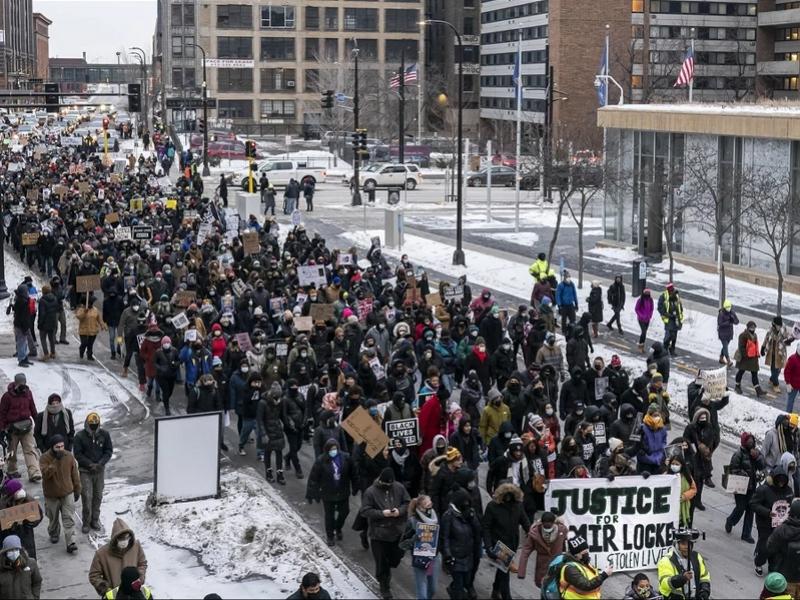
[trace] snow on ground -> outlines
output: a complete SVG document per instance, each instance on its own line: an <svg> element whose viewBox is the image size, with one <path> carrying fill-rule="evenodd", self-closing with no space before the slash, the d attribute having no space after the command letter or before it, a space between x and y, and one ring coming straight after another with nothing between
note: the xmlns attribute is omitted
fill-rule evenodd
<svg viewBox="0 0 800 600"><path fill-rule="evenodd" d="M528 231L522 231L518 233L510 232L500 232L481 234L476 234L480 237L488 238L517 244L529 247L532 247L539 242L539 236L537 233Z"/></svg>
<svg viewBox="0 0 800 600"><path fill-rule="evenodd" d="M755 306L763 303L765 298L772 302L777 302L777 290L727 277L726 282L726 298L736 306ZM716 298L718 294L718 274L701 271L676 261L674 267L674 281L680 285L681 280L691 284L692 288L712 298ZM642 258L635 250L628 248L596 248L587 252L587 255L600 257L622 264L627 269L632 260ZM783 292L783 317L791 319L800 319L800 295ZM664 285L669 281L668 258L649 269L648 280Z"/></svg>
<svg viewBox="0 0 800 600"><path fill-rule="evenodd" d="M302 574L311 570L318 572L325 588L336 598L375 598L353 571L327 547L323 541L271 487L266 486L253 470L222 475L222 498L162 505L153 512L145 506L152 485L131 486L122 480L107 481L104 500L103 523L106 532L110 532L115 517L119 516L131 527L144 547L149 563L147 582L157 598L199 598L213 591L224 597L285 597L298 589Z"/></svg>
<svg viewBox="0 0 800 600"><path fill-rule="evenodd" d="M9 302L13 302L13 297L15 289L23 282L25 276L32 272L9 251L5 253L5 280L9 293L12 295L0 305L0 334L13 334L13 314L6 315L5 310Z"/></svg>
<svg viewBox="0 0 800 600"><path fill-rule="evenodd" d="M465 229L490 229L507 228L514 223L515 213L513 203L504 202L492 207L493 221L486 223L484 206L481 211L468 212L462 216L463 225ZM556 223L556 210L549 206L531 206L527 204L520 210L520 224L524 227L554 228ZM412 216L407 216L406 221L410 224L419 223L433 229L454 229L456 221L455 203L451 203L454 215L439 215L433 218L416 219ZM602 234L602 218L584 217L584 234ZM569 215L562 215L561 228L566 229L576 229L577 225ZM499 220L495 217L501 217L505 220ZM415 211L418 205L414 204ZM510 238L509 241L516 241Z"/></svg>

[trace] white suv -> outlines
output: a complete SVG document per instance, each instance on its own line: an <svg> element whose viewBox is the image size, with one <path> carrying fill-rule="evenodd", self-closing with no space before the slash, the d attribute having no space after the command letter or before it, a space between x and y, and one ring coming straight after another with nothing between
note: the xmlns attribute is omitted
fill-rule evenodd
<svg viewBox="0 0 800 600"><path fill-rule="evenodd" d="M416 165L392 164L386 164L373 167L359 173L359 181L360 187L367 191L382 187L393 187L395 186L410 190L414 190L421 181L421 176Z"/></svg>

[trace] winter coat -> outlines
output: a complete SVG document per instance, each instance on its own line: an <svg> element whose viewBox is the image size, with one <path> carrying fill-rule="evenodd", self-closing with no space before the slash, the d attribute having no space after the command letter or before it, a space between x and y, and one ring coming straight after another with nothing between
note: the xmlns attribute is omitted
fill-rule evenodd
<svg viewBox="0 0 800 600"><path fill-rule="evenodd" d="M480 355L476 346L474 346L467 356L464 362L464 372L468 373L471 370L475 370L481 383L484 394L488 393L492 381L491 376L491 368L488 353L484 356Z"/></svg>
<svg viewBox="0 0 800 600"><path fill-rule="evenodd" d="M664 384L666 385L669 381L671 366L671 362L669 354L661 342L655 342L652 347L652 351L647 360L648 364L655 363L658 371L663 377Z"/></svg>
<svg viewBox="0 0 800 600"><path fill-rule="evenodd" d="M593 286L587 299L588 310L591 316L591 321L594 323L599 323L603 321L603 310L602 289L598 286Z"/></svg>
<svg viewBox="0 0 800 600"><path fill-rule="evenodd" d="M350 455L340 449L337 457L333 459L326 453L319 456L313 465L307 481L306 499L312 501L343 501L348 499L351 492L355 495L358 491L358 483L355 466ZM339 458L340 472L339 478L335 479L335 472L333 464Z"/></svg>
<svg viewBox="0 0 800 600"><path fill-rule="evenodd" d="M136 567L140 576L140 580L144 583L148 564L145 554L139 541L134 533L122 519L116 518L113 524L109 541L96 550L89 571L89 582L102 597L107 591L120 585L122 570L127 567ZM131 537L131 541L126 549L120 549L117 544L118 537L126 533Z"/></svg>
<svg viewBox="0 0 800 600"><path fill-rule="evenodd" d="M661 471L665 457L665 450L667 439L667 430L663 427L657 430L653 430L645 424L642 424L641 432L642 432L641 446L638 453L638 460L640 467L653 473L657 473Z"/></svg>
<svg viewBox="0 0 800 600"><path fill-rule="evenodd" d="M113 453L113 447L110 435L106 430L100 427L94 432L88 427L88 423L85 421L83 430L77 433L74 440L73 452L80 471L89 471L92 464L103 466L108 463Z"/></svg>
<svg viewBox="0 0 800 600"><path fill-rule="evenodd" d="M64 438L65 442L65 448L71 451L75 434L74 424L72 411L64 407L61 412L51 415L46 409L38 414L34 420L34 437L40 452L46 452L51 446L51 441L52 437L58 434ZM46 434L42 434L43 421L47 418L47 430Z"/></svg>
<svg viewBox="0 0 800 600"><path fill-rule="evenodd" d="M791 505L793 497L792 487L789 482L784 488L778 487L775 483L775 479L779 474L788 477L785 469L781 465L777 465L773 470L771 475L767 477L764 483L758 486L750 499L749 504L750 508L754 512L756 525L759 531L768 531L772 529L771 520L771 514L774 505L777 501L782 500Z"/></svg>
<svg viewBox="0 0 800 600"><path fill-rule="evenodd" d="M94 306L90 306L88 309L81 307L76 310L76 317L79 322L79 335L84 336L94 336L98 335L100 331L107 328L98 309Z"/></svg>
<svg viewBox="0 0 800 600"><path fill-rule="evenodd" d="M215 386L194 386L190 391L187 403L187 414L221 411L223 408L219 393Z"/></svg>
<svg viewBox="0 0 800 600"><path fill-rule="evenodd" d="M499 347L503 338L503 325L498 315L493 314L482 320L479 329L479 336L484 338L486 344L487 354L492 355Z"/></svg>
<svg viewBox="0 0 800 600"><path fill-rule="evenodd" d="M624 308L626 297L625 285L620 280L619 282L615 280L607 290L607 300L610 307L616 312L621 312Z"/></svg>
<svg viewBox="0 0 800 600"><path fill-rule="evenodd" d="M738 317L733 309L727 310L723 309L718 310L717 324L718 339L723 343L729 342L733 339L734 325L739 323Z"/></svg>
<svg viewBox="0 0 800 600"><path fill-rule="evenodd" d="M528 558L532 553L536 551L536 562L534 580L536 586L541 588L542 580L546 574L549 563L556 556L564 551L568 528L560 520L555 523L558 533L551 543L544 542L541 522L536 523L530 527L519 554L519 563L518 578L526 577Z"/></svg>
<svg viewBox="0 0 800 600"><path fill-rule="evenodd" d="M285 406L278 395L277 402L272 396L272 390L268 395L264 395L261 399L258 405L257 410L256 420L261 431L266 438L263 442L263 447L268 451L281 451L285 445L284 427L285 415Z"/></svg>
<svg viewBox="0 0 800 600"><path fill-rule="evenodd" d="M140 357L144 366L145 374L146 378L151 379L156 377L157 372L155 364L155 355L161 348L161 340L164 336L162 331L158 329L151 329L146 332L140 345L139 352Z"/></svg>
<svg viewBox="0 0 800 600"><path fill-rule="evenodd" d="M566 420L569 414L573 412L578 402L586 402L588 392L584 378L572 378L562 385L559 396L558 409L559 415L562 420Z"/></svg>
<svg viewBox="0 0 800 600"><path fill-rule="evenodd" d="M505 403L501 403L499 407L490 403L485 407L481 417L479 427L480 434L485 443L490 443L493 438L498 434L503 423L511 421L511 413L509 408Z"/></svg>
<svg viewBox="0 0 800 600"><path fill-rule="evenodd" d="M456 559L450 571L463 572L473 572L480 562L482 541L480 522L472 509L466 515L462 514L451 505L440 519L440 535L439 540L443 557L446 563L451 558Z"/></svg>
<svg viewBox="0 0 800 600"><path fill-rule="evenodd" d="M785 382L793 389L800 389L800 355L796 352L791 354L785 364L784 375Z"/></svg>
<svg viewBox="0 0 800 600"><path fill-rule="evenodd" d="M38 305L38 329L42 331L53 331L57 328L58 322L59 304L55 295L51 292L42 296L39 300Z"/></svg>
<svg viewBox="0 0 800 600"><path fill-rule="evenodd" d="M520 528L527 533L531 525L522 504L523 496L522 489L511 483L503 483L494 490L493 498L486 507L482 521L483 544L486 551L491 551L499 540L515 552L519 545L519 532ZM509 494L513 495L513 500L509 501L506 497Z"/></svg>
<svg viewBox="0 0 800 600"><path fill-rule="evenodd" d="M76 460L71 452L65 451L61 457L57 458L52 449L42 454L39 461L42 477L42 487L45 498L62 498L70 494L81 492L81 483Z"/></svg>
<svg viewBox="0 0 800 600"><path fill-rule="evenodd" d="M789 544L793 544L794 549L800 544L800 518L790 516L771 533L766 543L766 555L775 560L775 570L783 575L789 583L800 583L800 566L796 562L796 553L789 552Z"/></svg>
<svg viewBox="0 0 800 600"><path fill-rule="evenodd" d="M759 352L758 339L755 333L752 334L745 330L738 337L738 358L736 362L736 368L739 370L755 372L759 371ZM748 355L748 347L750 353Z"/></svg>
<svg viewBox="0 0 800 600"><path fill-rule="evenodd" d="M375 483L364 492L359 515L367 520L369 524L368 534L370 539L391 542L399 541L405 529L408 505L410 501L409 495L403 484L395 481L388 488L384 488ZM397 508L399 512L399 517L383 517L383 510Z"/></svg>
<svg viewBox="0 0 800 600"><path fill-rule="evenodd" d="M19 390L16 389L16 385L13 381L8 384L7 390L0 399L0 431L6 431L13 423L28 419L35 419L37 412L36 408L30 388L26 384Z"/></svg>
<svg viewBox="0 0 800 600"><path fill-rule="evenodd" d="M574 282L570 281L569 282L561 281L556 288L556 305L559 307L568 307L573 306L576 308L578 307L577 292Z"/></svg>
<svg viewBox="0 0 800 600"><path fill-rule="evenodd" d="M10 564L6 556L10 549L6 549L0 552L0 598L20 600L38 600L40 596L42 579L37 561L29 556L24 549L20 550L19 564L15 565Z"/></svg>
<svg viewBox="0 0 800 600"><path fill-rule="evenodd" d="M171 346L168 350L162 348L155 353L153 362L155 370L155 377L159 380L176 380L180 366L180 362L178 350Z"/></svg>
<svg viewBox="0 0 800 600"><path fill-rule="evenodd" d="M443 428L443 410L442 403L436 393L429 395L419 411L418 417L421 442L418 450L420 455L433 446L433 440L436 435L444 433Z"/></svg>
<svg viewBox="0 0 800 600"><path fill-rule="evenodd" d="M458 449L462 456L465 464L473 470L477 470L480 462L480 452L482 444L477 428L473 427L468 435L464 431L464 425L470 421L469 416L463 415L459 422L458 430L452 433L448 441L450 446Z"/></svg>
<svg viewBox="0 0 800 600"><path fill-rule="evenodd" d="M587 344L583 338L577 338L573 337L567 342L566 351L566 356L568 368L571 372L575 367L579 367L585 369L591 368L589 357L589 349Z"/></svg>
<svg viewBox="0 0 800 600"><path fill-rule="evenodd" d="M649 323L653 314L655 306L654 302L651 296L640 295L635 304L635 311L638 322Z"/></svg>
<svg viewBox="0 0 800 600"><path fill-rule="evenodd" d="M764 456L759 452L758 457L754 459L750 454L750 451L744 448L739 448L732 456L730 461L729 468L730 473L736 475L745 476L749 478L747 493L752 494L756 486L758 473L765 469Z"/></svg>
<svg viewBox="0 0 800 600"><path fill-rule="evenodd" d="M549 365L552 366L557 374L561 374L564 370L564 357L558 344L554 344L551 346L548 344L544 344L538 350L534 361L542 367Z"/></svg>
<svg viewBox="0 0 800 600"><path fill-rule="evenodd" d="M761 352L765 357L765 364L768 366L773 366L777 368L783 368L786 362L787 356L787 341L791 342L793 339L785 326L778 328L773 324L765 335Z"/></svg>
<svg viewBox="0 0 800 600"><path fill-rule="evenodd" d="M180 350L179 355L180 360L184 363L185 369L185 383L190 386L195 384L201 375L211 373L211 355L204 347L196 351L190 346L186 345Z"/></svg>

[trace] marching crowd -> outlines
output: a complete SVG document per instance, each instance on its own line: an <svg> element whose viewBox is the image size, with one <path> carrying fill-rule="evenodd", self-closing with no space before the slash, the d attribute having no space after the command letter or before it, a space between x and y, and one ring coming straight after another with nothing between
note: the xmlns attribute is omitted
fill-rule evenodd
<svg viewBox="0 0 800 600"><path fill-rule="evenodd" d="M7 242L46 283L38 289L31 276L17 286L11 301L18 365L64 357L67 313L74 310L80 336L79 359L91 361L101 332L123 377L132 371L144 396L166 413L224 411L236 422L237 447L220 450L259 457L267 482L285 486L288 471L306 482L306 500L321 503L328 546L343 540L348 522L372 557L382 597L392 598L392 574L402 564L413 571L417 599L441 594L439 579L444 572L450 598L478 598L474 583L480 564L501 564L500 547L516 552L513 562L495 569L491 598L511 598L510 577L531 578L530 596L599 599L612 567L597 568L584 537L568 534L568 524L544 502L549 481L667 474L680 479L680 515L672 549L659 561L657 576L635 575L625 598L711 598L711 573L695 547L694 513L703 510L703 489L715 486L712 457L720 446L720 416L730 399L711 397L700 378L689 386L687 400L670 397L668 384L684 307L672 283L655 300L648 289L634 302L643 353L650 321L656 312L665 325L665 338L652 344L639 369L626 369L618 355L604 356L593 349L604 325L622 332L621 315L628 299L621 276L605 292L593 282L584 313L568 271L558 281L544 254L530 268L534 281L531 302L507 314L489 289L473 290L465 278L436 285L406 257L391 265L376 240L363 259L355 249L339 250L298 224L283 237L273 216L253 215L243 220L207 198L189 166L170 190L163 189L156 158L140 158L116 174L97 155L59 146L52 138L49 152L2 158L0 185ZM800 354L786 358L791 337L778 317L761 346L750 323L738 337L736 382L749 371L758 394L758 356L766 356L776 387L781 368L792 389L788 410L759 444L746 432L726 471L749 479L724 527L728 533L743 519L742 541L753 544L752 525L756 524L755 569L760 576L769 567L763 598L800 598L800 499L798 416L790 411L800 381ZM77 432L70 410L54 392L40 412L23 373L17 374L0 401L0 430L6 433L8 453L0 506L29 502L15 461L21 445L30 482L42 481L50 541L57 544L63 531L67 553L76 550L73 513L80 498L84 533L98 528L105 470L113 443L94 412ZM138 538L117 518L107 544L98 550L87 576L100 597L153 597L143 583L148 565ZM38 598L41 584L32 532L42 514L1 532L0 597ZM345 421L362 409L375 424L418 418L416 445L399 436L375 453L348 433ZM727 302L720 310L720 362L726 364L737 316ZM318 576L309 573L293 597L324 597ZM676 401L688 415L688 425L680 432L670 418ZM313 462L300 461L301 447L311 446ZM432 539L420 539L420 531L436 531ZM133 229L150 233L133 240ZM435 552L418 552L427 542ZM153 135L157 149L165 136Z"/></svg>

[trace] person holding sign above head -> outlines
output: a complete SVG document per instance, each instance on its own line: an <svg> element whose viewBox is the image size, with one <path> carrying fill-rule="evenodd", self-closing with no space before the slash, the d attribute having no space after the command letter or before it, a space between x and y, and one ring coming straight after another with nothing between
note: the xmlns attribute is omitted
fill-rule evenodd
<svg viewBox="0 0 800 600"><path fill-rule="evenodd" d="M703 557L697 552L693 550L693 545L700 535L698 531L690 529L679 529L674 534L674 546L658 561L659 592L665 600L676 600L687 599L708 600L711 596L711 579Z"/></svg>

